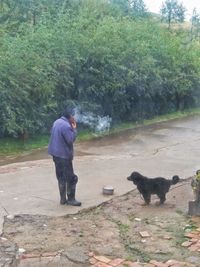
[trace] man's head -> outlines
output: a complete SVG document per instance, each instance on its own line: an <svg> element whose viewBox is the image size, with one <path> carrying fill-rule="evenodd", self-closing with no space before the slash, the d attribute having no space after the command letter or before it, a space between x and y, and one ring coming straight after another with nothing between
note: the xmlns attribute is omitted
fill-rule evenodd
<svg viewBox="0 0 200 267"><path fill-rule="evenodd" d="M69 119L75 115L74 109L71 107L67 107L64 111L62 115L66 118Z"/></svg>

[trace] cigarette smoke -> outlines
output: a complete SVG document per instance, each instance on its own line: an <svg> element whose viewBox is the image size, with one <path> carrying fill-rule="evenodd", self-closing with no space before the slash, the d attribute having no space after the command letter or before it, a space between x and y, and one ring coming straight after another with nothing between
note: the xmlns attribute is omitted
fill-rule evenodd
<svg viewBox="0 0 200 267"><path fill-rule="evenodd" d="M109 130L111 126L112 118L108 116L103 116L95 115L94 113L90 112L85 112L80 111L80 108L76 107L74 111L75 113L74 117L78 123L81 123L85 125L94 130L98 133L103 133L109 131Z"/></svg>

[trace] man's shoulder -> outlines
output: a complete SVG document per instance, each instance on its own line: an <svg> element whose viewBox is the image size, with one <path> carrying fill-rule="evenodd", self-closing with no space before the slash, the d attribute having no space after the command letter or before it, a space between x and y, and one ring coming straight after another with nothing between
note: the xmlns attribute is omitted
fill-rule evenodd
<svg viewBox="0 0 200 267"><path fill-rule="evenodd" d="M62 119L62 117L58 119L56 124L56 128L57 128L61 129L59 130L63 132L67 132L71 131L72 128L68 120L66 119Z"/></svg>
<svg viewBox="0 0 200 267"><path fill-rule="evenodd" d="M64 127L70 127L70 124L68 120L63 117L61 117L57 119L54 123L54 124L66 126Z"/></svg>

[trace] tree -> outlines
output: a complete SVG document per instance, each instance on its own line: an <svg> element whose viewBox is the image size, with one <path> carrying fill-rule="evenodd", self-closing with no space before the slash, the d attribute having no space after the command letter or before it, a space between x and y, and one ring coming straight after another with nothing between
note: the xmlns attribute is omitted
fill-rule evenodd
<svg viewBox="0 0 200 267"><path fill-rule="evenodd" d="M195 7L193 10L193 13L191 19L191 25L190 36L191 36L190 40L192 41L194 39L192 38L197 39L200 37L200 14L198 13L197 12Z"/></svg>
<svg viewBox="0 0 200 267"><path fill-rule="evenodd" d="M184 22L185 18L185 12L186 10L182 3L178 3L178 1L176 0L166 0L162 5L162 6L160 11L162 16L162 20L166 21L168 24L169 29L170 27L172 22Z"/></svg>
<svg viewBox="0 0 200 267"><path fill-rule="evenodd" d="M2 15L10 14L9 18L0 29L0 120L0 137L13 136L23 136L27 133L32 134L48 132L52 122L67 104L72 102L81 106L85 110L93 112L98 115L109 115L115 121L131 120L135 121L197 105L200 101L200 60L199 44L195 41L190 44L191 49L186 49L182 42L186 39L187 32L169 31L159 23L149 17L136 19L133 10L143 10L143 5L137 8L136 2L121 0L115 1L128 4L128 14L125 13L108 0L32 0L35 7L37 3L44 4L36 17L36 24L33 26L32 13L26 9L29 15L25 21L20 20L20 14L25 14L22 9L17 8L10 13L8 4L2 7ZM16 3L16 5L27 3L31 3L31 0L4 0L4 3ZM13 22L19 23L18 31L14 32ZM196 27L198 21L196 15L193 23ZM58 5L59 9L53 8L54 4Z"/></svg>
<svg viewBox="0 0 200 267"><path fill-rule="evenodd" d="M60 14L66 13L66 10L72 9L76 9L78 4L82 0L16 0L18 1L12 0L0 0L0 24L5 25L7 28L8 32L12 33L12 34L17 32L21 25L25 24L31 26L37 26L40 22L44 23L48 19L54 20L56 16L58 18Z"/></svg>
<svg viewBox="0 0 200 267"><path fill-rule="evenodd" d="M143 0L131 0L130 3L131 9L134 15L141 17L147 14L147 10L145 4Z"/></svg>
<svg viewBox="0 0 200 267"><path fill-rule="evenodd" d="M146 15L147 14L147 10L145 4L143 0L111 0L111 4L118 6L122 11L125 15L129 15L135 17L142 17Z"/></svg>

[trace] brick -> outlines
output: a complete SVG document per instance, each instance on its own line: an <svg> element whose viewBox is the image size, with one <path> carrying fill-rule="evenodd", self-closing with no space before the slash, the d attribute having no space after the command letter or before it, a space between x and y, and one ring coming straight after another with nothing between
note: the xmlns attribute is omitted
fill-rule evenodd
<svg viewBox="0 0 200 267"><path fill-rule="evenodd" d="M142 265L137 262L133 262L131 266L130 264L130 267L142 267Z"/></svg>
<svg viewBox="0 0 200 267"><path fill-rule="evenodd" d="M163 236L163 237L165 240L169 240L173 238L172 237L165 235L167 236Z"/></svg>
<svg viewBox="0 0 200 267"><path fill-rule="evenodd" d="M172 266L176 264L181 263L176 260L172 259L171 259L166 262L165 263L169 265L167 266Z"/></svg>
<svg viewBox="0 0 200 267"><path fill-rule="evenodd" d="M123 264L124 266L129 267L142 267L142 265L140 263L136 262L125 261Z"/></svg>
<svg viewBox="0 0 200 267"><path fill-rule="evenodd" d="M192 233L185 233L184 236L190 238L196 238L196 234Z"/></svg>
<svg viewBox="0 0 200 267"><path fill-rule="evenodd" d="M200 243L196 243L195 245L197 248L197 250L200 249Z"/></svg>
<svg viewBox="0 0 200 267"><path fill-rule="evenodd" d="M96 263L92 266L99 267L110 267L112 266L108 264L103 262L98 262Z"/></svg>
<svg viewBox="0 0 200 267"><path fill-rule="evenodd" d="M179 262L181 263L178 263L172 266L172 267L176 266L174 267L196 267L192 264L184 262Z"/></svg>
<svg viewBox="0 0 200 267"><path fill-rule="evenodd" d="M181 246L184 247L188 247L192 245L194 243L191 241L186 241L182 243Z"/></svg>
<svg viewBox="0 0 200 267"><path fill-rule="evenodd" d="M196 242L200 239L194 238L193 238L189 241L195 243Z"/></svg>
<svg viewBox="0 0 200 267"><path fill-rule="evenodd" d="M94 255L94 258L98 261L105 263L108 263L112 260L107 258L108 257L102 256L98 256Z"/></svg>
<svg viewBox="0 0 200 267"><path fill-rule="evenodd" d="M40 256L45 257L54 257L58 255L58 252L45 252L47 253L42 253L42 255Z"/></svg>
<svg viewBox="0 0 200 267"><path fill-rule="evenodd" d="M109 264L110 265L115 267L116 266L117 266L125 261L125 260L120 258L116 258L116 259L110 261Z"/></svg>
<svg viewBox="0 0 200 267"><path fill-rule="evenodd" d="M138 233L143 237L150 237L150 235L147 231L143 231Z"/></svg>
<svg viewBox="0 0 200 267"><path fill-rule="evenodd" d="M190 251L194 251L193 252L198 250L198 246L195 245L191 245L189 248Z"/></svg>
<svg viewBox="0 0 200 267"><path fill-rule="evenodd" d="M21 259L35 258L40 258L41 256L41 254L35 254L29 253L27 254L23 254L21 255Z"/></svg>
<svg viewBox="0 0 200 267"><path fill-rule="evenodd" d="M89 257L93 257L94 256L94 252L89 252L88 255Z"/></svg>
<svg viewBox="0 0 200 267"><path fill-rule="evenodd" d="M170 266L166 263L159 262L155 260L151 260L150 263L153 264L157 267L167 267Z"/></svg>
<svg viewBox="0 0 200 267"><path fill-rule="evenodd" d="M98 261L94 258L90 258L89 260L90 264L94 264Z"/></svg>
<svg viewBox="0 0 200 267"><path fill-rule="evenodd" d="M190 233L197 235L199 234L199 231L193 231Z"/></svg>
<svg viewBox="0 0 200 267"><path fill-rule="evenodd" d="M185 262L183 262L181 266L182 267L195 267L193 264ZM172 265L172 267L173 267L173 266Z"/></svg>

